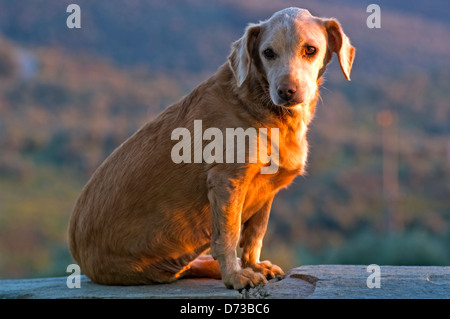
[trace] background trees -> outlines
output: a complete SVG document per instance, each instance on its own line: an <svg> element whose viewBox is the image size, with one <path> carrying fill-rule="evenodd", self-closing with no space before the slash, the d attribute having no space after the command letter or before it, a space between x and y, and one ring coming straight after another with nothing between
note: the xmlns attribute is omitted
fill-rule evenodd
<svg viewBox="0 0 450 319"><path fill-rule="evenodd" d="M42 2L27 0L15 2L0 0L0 103L0 278L65 274L65 267L71 262L66 243L67 223L76 198L92 172L113 150L144 123L188 92L225 62L231 43L240 37L247 23L267 18L275 11L294 4L287 1L213 1L176 1L166 2L135 0L124 2L79 0L83 21L81 30L70 30L65 27L67 1ZM443 13L450 8L446 1L435 1L433 11L427 1L379 1L382 11L382 29L366 29L366 5L357 0L343 3L306 1L302 4L316 15L337 17L358 51L350 83L345 81L335 60L329 67L315 118L308 133L311 147L307 176L299 177L275 199L262 257L269 258L287 268L303 263L449 264L450 164L450 71L448 21ZM397 136L393 144L397 169L392 177L399 182L393 215L401 217L402 227L391 229L387 226L386 202L383 198L383 130L378 114L384 110L396 116L391 124Z"/></svg>

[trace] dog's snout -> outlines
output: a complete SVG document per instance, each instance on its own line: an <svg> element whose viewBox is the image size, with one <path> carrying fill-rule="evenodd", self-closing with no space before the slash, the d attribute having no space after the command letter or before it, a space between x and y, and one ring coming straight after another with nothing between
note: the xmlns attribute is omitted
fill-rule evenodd
<svg viewBox="0 0 450 319"><path fill-rule="evenodd" d="M281 99L287 102L293 99L297 91L297 87L294 84L290 83L283 83L278 86L277 91L278 94Z"/></svg>

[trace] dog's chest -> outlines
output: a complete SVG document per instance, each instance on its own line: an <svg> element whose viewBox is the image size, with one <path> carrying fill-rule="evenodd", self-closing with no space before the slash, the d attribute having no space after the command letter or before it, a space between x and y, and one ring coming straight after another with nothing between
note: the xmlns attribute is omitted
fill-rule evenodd
<svg viewBox="0 0 450 319"><path fill-rule="evenodd" d="M272 174L259 174L255 176L251 183L244 202L242 220L244 222L260 209L267 201L271 200L278 190L289 185L297 175L301 173L302 169L287 170L286 168L280 167L276 173Z"/></svg>
<svg viewBox="0 0 450 319"><path fill-rule="evenodd" d="M264 174L258 173L252 180L244 204L244 213L243 220L250 217L254 213L261 208L264 203L272 198L280 189L288 186L293 181L295 177L303 173L307 155L307 146L306 139L302 145L289 146L291 147L280 150L280 155L278 163L278 169L273 174Z"/></svg>
<svg viewBox="0 0 450 319"><path fill-rule="evenodd" d="M285 167L281 166L275 174L267 175L260 175L258 179L260 182L256 184L262 184L266 191L271 192L275 192L284 187L288 186L293 180L296 176L300 175L303 171L303 165L297 167L291 168L293 167Z"/></svg>
<svg viewBox="0 0 450 319"><path fill-rule="evenodd" d="M308 152L308 143L306 137L306 125L299 125L296 130L288 130L281 135L278 144L277 148L279 152L278 170L274 177L276 181L288 177L293 174L295 176L302 173L306 164Z"/></svg>

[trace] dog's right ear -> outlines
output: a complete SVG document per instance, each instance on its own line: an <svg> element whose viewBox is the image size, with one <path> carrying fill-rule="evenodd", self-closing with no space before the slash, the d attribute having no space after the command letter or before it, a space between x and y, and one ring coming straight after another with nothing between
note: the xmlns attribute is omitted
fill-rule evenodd
<svg viewBox="0 0 450 319"><path fill-rule="evenodd" d="M240 87L247 77L250 70L251 65L252 61L252 52L255 46L256 40L261 31L261 26L257 24L250 24L246 29L243 37L233 43L231 53L228 57L228 61L231 69L237 82L237 86Z"/></svg>

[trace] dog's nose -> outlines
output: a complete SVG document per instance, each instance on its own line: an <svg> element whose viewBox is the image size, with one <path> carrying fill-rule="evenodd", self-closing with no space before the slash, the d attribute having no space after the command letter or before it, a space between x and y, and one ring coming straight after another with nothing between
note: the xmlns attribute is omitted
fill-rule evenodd
<svg viewBox="0 0 450 319"><path fill-rule="evenodd" d="M297 90L296 86L290 83L283 83L279 85L277 89L277 92L280 98L287 102L291 100L294 96Z"/></svg>

